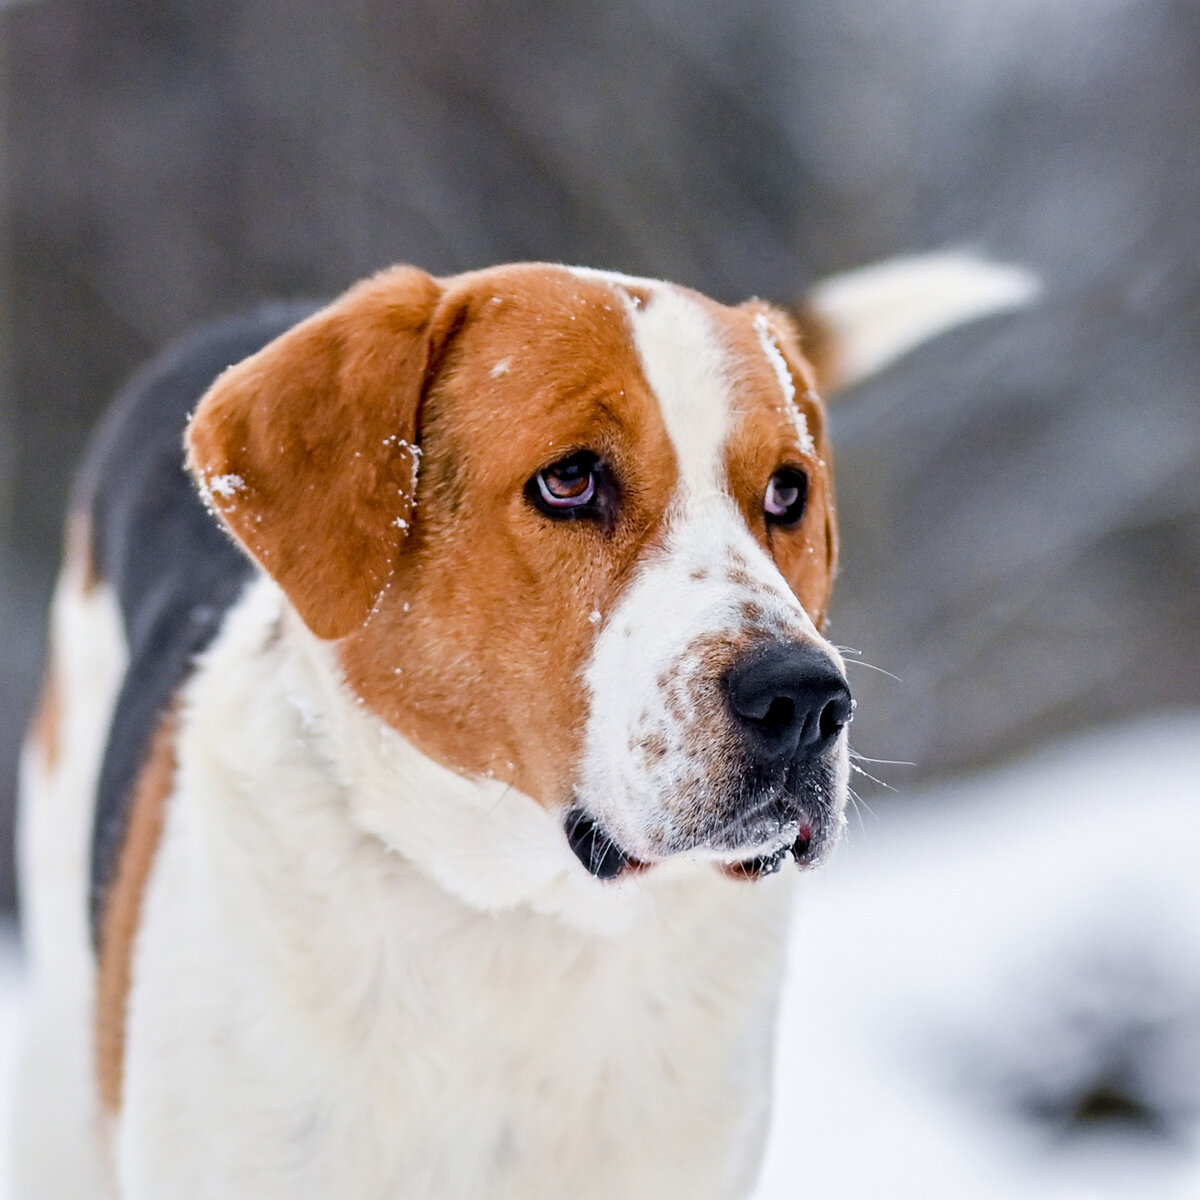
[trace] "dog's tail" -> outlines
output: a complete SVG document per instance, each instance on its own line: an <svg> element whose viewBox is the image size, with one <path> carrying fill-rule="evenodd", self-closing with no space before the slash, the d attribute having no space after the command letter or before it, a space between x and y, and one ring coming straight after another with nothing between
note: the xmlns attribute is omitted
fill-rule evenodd
<svg viewBox="0 0 1200 1200"><path fill-rule="evenodd" d="M987 261L974 253L959 250L900 257L834 276L813 286L796 313L804 336L806 353L816 368L823 391L843 390L875 374L922 343L953 328L979 318L1019 308L1031 303L1042 291L1038 278L1023 267Z"/></svg>

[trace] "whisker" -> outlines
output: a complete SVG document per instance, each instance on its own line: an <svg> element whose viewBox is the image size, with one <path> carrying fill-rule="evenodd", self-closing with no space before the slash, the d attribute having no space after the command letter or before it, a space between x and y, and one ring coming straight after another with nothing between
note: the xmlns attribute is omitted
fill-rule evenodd
<svg viewBox="0 0 1200 1200"><path fill-rule="evenodd" d="M856 797L860 805L873 817L875 816L875 809L872 809L870 804L866 803L866 799L863 799L862 793L854 792L854 797ZM849 791L853 791L851 787Z"/></svg>
<svg viewBox="0 0 1200 1200"><path fill-rule="evenodd" d="M898 683L903 683L903 680L892 672L861 659L849 658L847 661L847 665L861 666L884 675Z"/></svg>
<svg viewBox="0 0 1200 1200"><path fill-rule="evenodd" d="M895 792L895 788L871 774L852 761L849 765L852 771L867 778L877 785L889 791Z"/></svg>
<svg viewBox="0 0 1200 1200"><path fill-rule="evenodd" d="M496 798L490 807L489 811L493 813L499 808L513 789L515 785L510 780L505 786L502 792Z"/></svg>
<svg viewBox="0 0 1200 1200"><path fill-rule="evenodd" d="M851 748L849 752L851 758L857 761L871 763L877 765L889 765L915 767L915 762L906 760L887 760L869 757Z"/></svg>
<svg viewBox="0 0 1200 1200"><path fill-rule="evenodd" d="M864 834L866 833L866 828L862 813L862 808L866 807L861 798L852 788L847 788L847 795L852 807L861 829Z"/></svg>

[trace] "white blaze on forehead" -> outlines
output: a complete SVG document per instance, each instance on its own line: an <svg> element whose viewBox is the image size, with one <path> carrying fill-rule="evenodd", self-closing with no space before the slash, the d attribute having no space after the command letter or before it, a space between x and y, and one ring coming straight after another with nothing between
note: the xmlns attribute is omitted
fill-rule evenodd
<svg viewBox="0 0 1200 1200"><path fill-rule="evenodd" d="M648 304L628 310L645 377L655 395L678 461L682 495L692 499L725 490L722 452L731 424L732 401L727 356L716 328L702 306L683 292L667 286L657 288Z"/></svg>
<svg viewBox="0 0 1200 1200"><path fill-rule="evenodd" d="M579 278L606 284L614 289L625 304L644 375L658 403L679 464L681 496L697 497L725 490L721 452L729 432L733 404L728 357L718 331L703 306L682 289L665 282L587 268L569 268ZM637 293L649 294L645 304Z"/></svg>
<svg viewBox="0 0 1200 1200"><path fill-rule="evenodd" d="M658 401L680 465L683 495L697 496L725 490L720 453L730 432L735 403L731 380L736 377L718 329L703 306L682 289L665 282L587 268L569 268L576 277L606 284L616 289L625 301L644 373ZM780 409L795 429L798 448L803 455L816 453L805 415L798 403L795 382L766 313L759 312L752 322L761 348L779 384L783 402ZM645 305L629 289L650 294Z"/></svg>

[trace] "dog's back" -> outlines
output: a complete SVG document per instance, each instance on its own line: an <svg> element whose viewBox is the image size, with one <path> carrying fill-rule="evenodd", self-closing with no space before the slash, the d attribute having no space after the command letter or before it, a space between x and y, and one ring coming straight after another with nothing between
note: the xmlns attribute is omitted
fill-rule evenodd
<svg viewBox="0 0 1200 1200"><path fill-rule="evenodd" d="M108 1172L99 1168L101 1117L91 1079L79 1071L81 1063L98 1063L96 952L104 932L105 899L125 843L133 785L163 712L254 568L206 511L183 465L183 435L189 414L220 370L252 353L312 310L312 306L277 305L213 326L160 354L123 389L94 437L78 477L68 521L66 554L52 609L49 656L40 705L22 761L19 841L21 900L31 991L14 1152L20 1196L93 1196Z"/></svg>

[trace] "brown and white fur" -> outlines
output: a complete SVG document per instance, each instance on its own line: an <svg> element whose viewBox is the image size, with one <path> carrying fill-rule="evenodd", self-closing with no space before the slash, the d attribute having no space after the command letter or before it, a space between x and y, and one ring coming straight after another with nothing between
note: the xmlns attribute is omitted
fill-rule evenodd
<svg viewBox="0 0 1200 1200"><path fill-rule="evenodd" d="M21 875L33 994L15 1130L18 1198L127 1200L383 1198L742 1197L751 1192L767 1122L774 1015L793 872L770 873L785 850L815 863L841 829L848 765L844 720L832 721L805 765L747 792L747 733L729 698L731 673L765 647L781 647L840 680L839 655L822 635L836 559L833 490L821 385L846 384L959 320L1019 304L1030 290L1023 274L954 256L914 260L816 292L811 364L792 319L757 301L732 309L667 283L546 265L512 265L442 280L399 267L365 282L216 378L190 421L187 461L206 502L255 565L146 739L113 867L88 926L95 793L131 651L119 588L96 549L98 512L77 507L54 608L46 692L22 762ZM603 463L607 507L568 521L539 510L532 487L552 464L585 449ZM763 499L781 466L807 476L808 502L795 525L771 524ZM574 813L616 857L593 871L565 833Z"/></svg>

